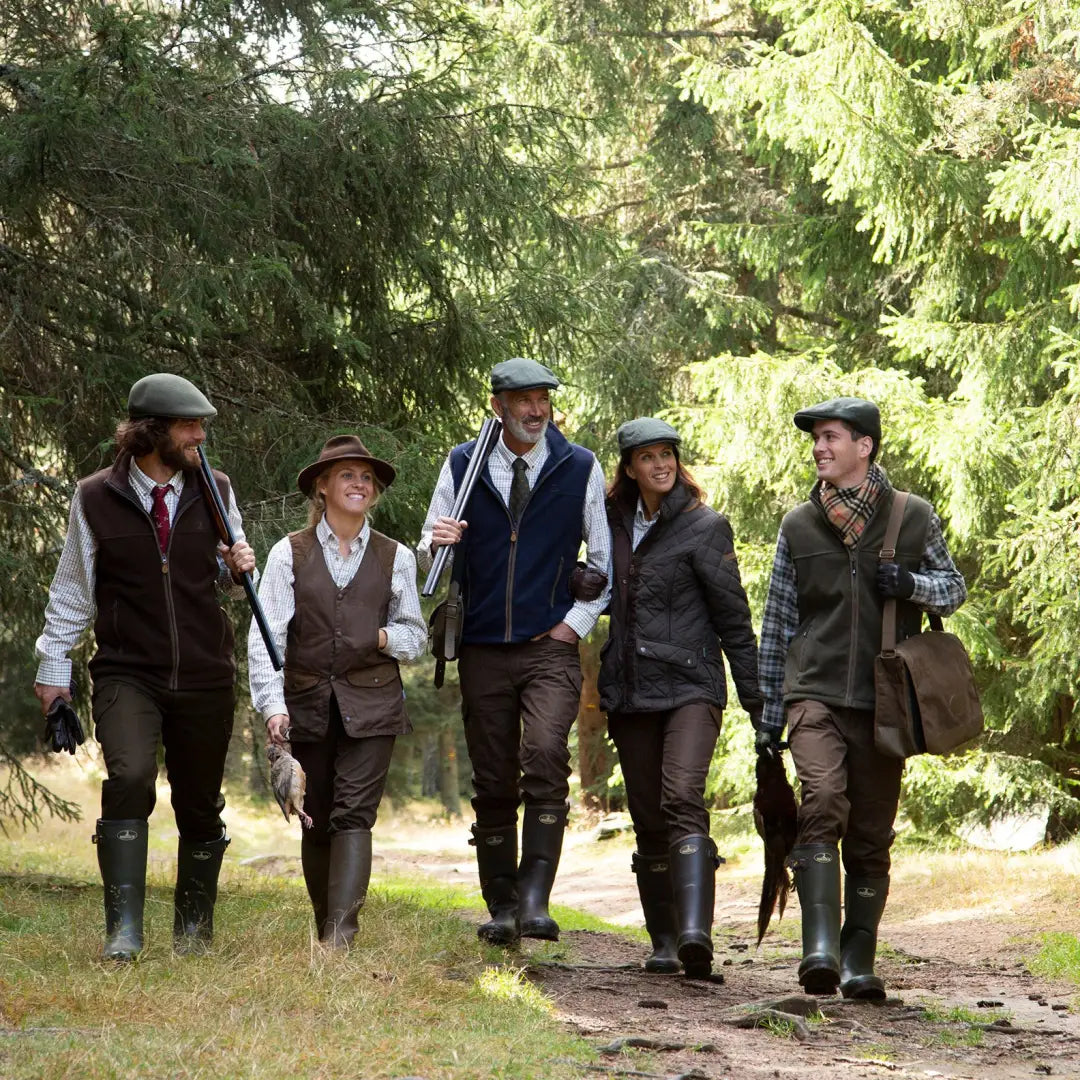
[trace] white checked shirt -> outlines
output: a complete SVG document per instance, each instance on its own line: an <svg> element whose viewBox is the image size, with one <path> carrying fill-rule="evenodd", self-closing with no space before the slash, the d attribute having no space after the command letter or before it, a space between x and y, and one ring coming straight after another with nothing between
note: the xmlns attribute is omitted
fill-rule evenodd
<svg viewBox="0 0 1080 1080"><path fill-rule="evenodd" d="M70 507L68 528L64 546L50 589L43 632L34 646L39 660L36 683L49 686L67 686L71 678L71 663L67 656L86 628L92 624L96 613L95 595L97 542L85 516L80 493L77 487ZM132 459L129 470L129 485L146 512L152 515L154 481ZM174 520L185 481L184 473L178 470L168 482L172 489L164 496L171 524ZM227 595L238 596L243 588L234 582L228 569L219 556L219 588ZM228 517L237 541L245 540L240 513L230 486Z"/></svg>
<svg viewBox="0 0 1080 1080"><path fill-rule="evenodd" d="M422 614L416 583L416 563L411 551L398 543L391 578L391 593L386 628L387 644L382 653L404 663L416 659L426 647L427 627ZM259 595L278 653L284 657L289 625L295 613L294 579L291 542L286 536L271 548L260 584ZM272 715L288 713L284 698L284 672L274 670L258 627L253 618L248 637L249 682L253 706L267 719ZM316 535L329 572L339 589L344 588L354 577L368 548L371 530L366 520L360 532L351 542L348 555L340 555L338 539L330 528L324 515L316 527Z"/></svg>
<svg viewBox="0 0 1080 1080"><path fill-rule="evenodd" d="M582 536L586 544L588 565L611 577L611 536L605 509L605 487L603 474L599 462L595 460L586 487L582 521ZM432 564L431 541L435 522L441 516L451 516L456 492L448 456L441 470L417 548L418 560L422 570L427 571ZM497 491L508 507L513 474L513 464L517 456L500 437L487 462L488 475ZM575 601L563 621L582 638L590 632L609 603L610 584L598 599L593 601ZM531 492L549 455L547 441L543 438L523 456L527 466L526 477Z"/></svg>
<svg viewBox="0 0 1080 1080"><path fill-rule="evenodd" d="M645 517L645 508L640 495L633 520L632 539L632 550L636 550L649 531L659 520L659 511L650 518Z"/></svg>

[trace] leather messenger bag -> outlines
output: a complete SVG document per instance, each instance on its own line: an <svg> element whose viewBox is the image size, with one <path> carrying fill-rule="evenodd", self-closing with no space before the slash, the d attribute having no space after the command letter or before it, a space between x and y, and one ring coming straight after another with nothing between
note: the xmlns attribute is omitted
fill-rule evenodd
<svg viewBox="0 0 1080 1080"><path fill-rule="evenodd" d="M968 654L958 637L944 630L940 616L927 614L930 630L897 642L897 600L889 597L884 604L881 653L875 658L875 745L881 753L900 759L923 753L946 754L983 733L983 715ZM896 492L883 546L878 559L883 562L893 561L908 492Z"/></svg>

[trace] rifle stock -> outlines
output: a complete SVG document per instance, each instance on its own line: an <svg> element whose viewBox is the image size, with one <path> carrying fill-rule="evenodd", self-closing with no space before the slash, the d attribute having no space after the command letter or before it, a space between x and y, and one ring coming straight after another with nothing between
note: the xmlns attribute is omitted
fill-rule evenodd
<svg viewBox="0 0 1080 1080"><path fill-rule="evenodd" d="M230 548L237 542L228 518L228 514L202 445L198 449L200 465L199 476L204 497L211 512L220 540ZM280 671L283 665L259 599L250 573L244 572L240 578L253 616L259 629L274 669Z"/></svg>

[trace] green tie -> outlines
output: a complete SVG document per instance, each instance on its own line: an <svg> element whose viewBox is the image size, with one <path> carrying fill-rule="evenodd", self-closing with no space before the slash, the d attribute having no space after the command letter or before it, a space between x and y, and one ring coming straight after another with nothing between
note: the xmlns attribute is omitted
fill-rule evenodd
<svg viewBox="0 0 1080 1080"><path fill-rule="evenodd" d="M508 506L511 518L515 523L519 522L529 497L530 491L526 475L528 465L524 458L519 456L513 462L513 475Z"/></svg>

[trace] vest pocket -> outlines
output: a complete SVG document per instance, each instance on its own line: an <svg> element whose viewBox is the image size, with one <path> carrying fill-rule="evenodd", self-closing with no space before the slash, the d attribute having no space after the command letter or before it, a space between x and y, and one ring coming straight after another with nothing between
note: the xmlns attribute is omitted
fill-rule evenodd
<svg viewBox="0 0 1080 1080"><path fill-rule="evenodd" d="M697 667L700 657L699 651L681 647L668 642L651 641L638 638L635 647L635 651L639 657L645 657L677 666L684 669L692 669Z"/></svg>
<svg viewBox="0 0 1080 1080"><path fill-rule="evenodd" d="M560 582L565 561L565 557L561 557L559 561L557 570L550 594L549 607L554 607L556 594Z"/></svg>

